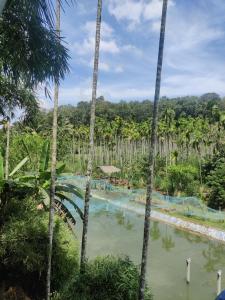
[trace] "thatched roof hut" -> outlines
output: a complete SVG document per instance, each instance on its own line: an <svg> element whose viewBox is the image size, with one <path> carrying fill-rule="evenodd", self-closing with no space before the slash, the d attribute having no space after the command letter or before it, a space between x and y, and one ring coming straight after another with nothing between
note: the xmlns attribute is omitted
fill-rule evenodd
<svg viewBox="0 0 225 300"><path fill-rule="evenodd" d="M99 166L99 167L103 173L108 174L106 175L111 176L111 174L120 172L121 170L118 168L114 166Z"/></svg>

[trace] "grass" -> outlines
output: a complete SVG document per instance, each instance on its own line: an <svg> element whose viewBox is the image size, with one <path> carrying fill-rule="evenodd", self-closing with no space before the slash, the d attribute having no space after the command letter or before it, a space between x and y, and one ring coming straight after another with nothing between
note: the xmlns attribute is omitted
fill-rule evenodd
<svg viewBox="0 0 225 300"><path fill-rule="evenodd" d="M182 214L177 212L173 212L166 210L166 211L162 209L157 209L153 208L156 210L165 213L165 214L179 218L185 221L186 221L201 225L208 227L211 227L217 229L224 230L225 232L225 219L223 222L219 221L216 221L206 220L196 216L186 216Z"/></svg>

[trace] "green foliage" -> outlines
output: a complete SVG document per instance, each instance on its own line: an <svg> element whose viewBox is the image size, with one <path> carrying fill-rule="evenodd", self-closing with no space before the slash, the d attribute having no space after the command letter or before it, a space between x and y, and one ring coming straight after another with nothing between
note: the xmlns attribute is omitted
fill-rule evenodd
<svg viewBox="0 0 225 300"><path fill-rule="evenodd" d="M213 208L218 209L224 209L225 207L225 162L221 163L222 162L218 163L214 170L211 171L206 180L207 180L207 185L210 189L209 190L208 201L208 205Z"/></svg>
<svg viewBox="0 0 225 300"><path fill-rule="evenodd" d="M3 161L3 157L1 151L1 147L0 150L0 180L1 182L4 178L4 167L3 164L4 166Z"/></svg>
<svg viewBox="0 0 225 300"><path fill-rule="evenodd" d="M0 110L0 114L4 117L9 117L13 114L13 110L15 110L15 107L22 109L24 109L25 115L23 119L27 121L30 117L38 112L38 108L39 108L37 100L34 94L30 89L26 89L21 83L19 84L12 83L8 78L1 75L0 76L0 87L1 95Z"/></svg>
<svg viewBox="0 0 225 300"><path fill-rule="evenodd" d="M197 192L199 183L198 182L198 172L197 168L191 165L183 165L179 164L181 165L175 165L169 166L167 171L168 173L167 177L165 178L166 182L165 188L167 189L169 194L172 195L176 195L180 193L183 193L187 195L193 195Z"/></svg>
<svg viewBox="0 0 225 300"><path fill-rule="evenodd" d="M49 159L50 147L50 143L47 139L43 144L40 158L40 161L39 172L42 172L47 170L48 168Z"/></svg>
<svg viewBox="0 0 225 300"><path fill-rule="evenodd" d="M36 170L39 170L41 151L46 140L47 139L27 128L20 129L18 125L16 125L16 127L11 130L10 151L10 166L13 167L20 162L23 158L28 156L29 160L24 167L23 170L28 172ZM3 149L3 144L2 147Z"/></svg>
<svg viewBox="0 0 225 300"><path fill-rule="evenodd" d="M53 15L54 10L53 5L50 1L38 0L40 1L22 1L12 0L7 2L6 8L3 12L0 22L0 39L1 65L1 71L5 73L8 77L17 83L22 80L26 85L32 87L47 80L58 80L63 77L68 70L68 50L62 45L60 40L57 36L55 30L52 25Z"/></svg>
<svg viewBox="0 0 225 300"><path fill-rule="evenodd" d="M213 208L218 209L224 209L225 207L225 150L224 145L221 145L217 152L212 157L205 160L202 166L203 174L203 178L204 182L208 188L206 199L208 201L208 205Z"/></svg>
<svg viewBox="0 0 225 300"><path fill-rule="evenodd" d="M147 177L148 171L148 160L146 156L139 156L141 157L137 159L132 162L132 164L127 166L128 167L123 168L123 172L125 172L130 183L135 187L142 187L146 186Z"/></svg>
<svg viewBox="0 0 225 300"><path fill-rule="evenodd" d="M0 210L0 218L1 222L0 227L0 272L1 276L0 280L12 285L20 285L30 295L34 295L36 299L42 299L45 289L45 283L47 264L46 256L48 241L48 215L45 211L37 209L37 203L31 198L22 199L12 198L3 209L5 210ZM78 268L77 261L77 242L62 221L56 218L56 223L54 231L53 250L53 257L52 284L53 290L60 290L71 278L71 274Z"/></svg>
<svg viewBox="0 0 225 300"><path fill-rule="evenodd" d="M73 300L77 299L82 300L137 300L137 295L139 283L139 273L137 267L127 258L123 259L110 256L97 258L93 261L87 263L84 274L77 274L77 275L67 288L63 295L62 293L61 299L68 300ZM151 293L147 287L145 299L148 300L152 299Z"/></svg>
<svg viewBox="0 0 225 300"><path fill-rule="evenodd" d="M40 166L38 171L29 172L28 175L22 176L17 177L14 181L14 185L12 186L11 191L18 192L22 191L30 193L37 196L48 210L50 202L50 187L51 173L48 168L49 154L49 141L46 140L43 144L40 154L39 163ZM76 223L75 217L69 210L67 206L68 204L72 205L75 210L83 220L83 213L74 200L74 195L82 199L84 198L84 194L82 190L73 184L56 180L56 186L55 201L57 205L55 208L59 210L59 214L64 215L64 220L69 223L69 222ZM65 167L65 164L58 162L56 166L56 173L58 177L63 171ZM30 158L32 157L32 153L29 153L28 147L25 147L28 152ZM24 164L25 160L23 160L18 166L20 167ZM17 171L17 167L12 173L13 175ZM26 161L29 160L27 156ZM26 145L24 142L24 146Z"/></svg>
<svg viewBox="0 0 225 300"><path fill-rule="evenodd" d="M25 157L12 171L9 175L9 177L13 177L13 175L17 172L25 165L28 160L28 157Z"/></svg>

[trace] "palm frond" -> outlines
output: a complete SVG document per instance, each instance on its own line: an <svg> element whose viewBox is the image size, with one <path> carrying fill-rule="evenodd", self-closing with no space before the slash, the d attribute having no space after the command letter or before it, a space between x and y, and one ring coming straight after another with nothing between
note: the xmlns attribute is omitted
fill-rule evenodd
<svg viewBox="0 0 225 300"><path fill-rule="evenodd" d="M55 209L58 213L60 216L60 217L64 219L64 221L68 223L69 226L70 224L71 222L74 226L76 224L76 220L74 216L71 213L68 208L64 205L62 203L60 199L56 197L55 202Z"/></svg>
<svg viewBox="0 0 225 300"><path fill-rule="evenodd" d="M68 64L68 51L63 44L62 38L59 38L54 28L53 23L54 9L53 2L49 0L12 0L7 2L6 7L2 15L2 20L0 20L0 39L1 65L2 71L12 80L17 83L23 81L27 86L32 87L47 80L60 82L58 81L64 78L65 74L69 71Z"/></svg>
<svg viewBox="0 0 225 300"><path fill-rule="evenodd" d="M79 207L74 201L74 199L73 199L68 196L68 194L57 192L56 191L56 195L60 200L63 205L64 205L65 200L69 202L73 207L75 210L79 215L82 220L83 220L84 216L83 218L83 213L81 209Z"/></svg>
<svg viewBox="0 0 225 300"><path fill-rule="evenodd" d="M73 194L82 199L84 199L84 192L78 187L72 184L66 183L57 183L56 188L56 192L64 192L68 193Z"/></svg>

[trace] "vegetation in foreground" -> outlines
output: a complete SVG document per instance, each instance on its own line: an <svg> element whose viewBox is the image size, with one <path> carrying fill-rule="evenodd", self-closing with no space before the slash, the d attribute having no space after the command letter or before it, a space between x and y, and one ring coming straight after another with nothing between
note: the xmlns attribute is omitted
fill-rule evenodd
<svg viewBox="0 0 225 300"><path fill-rule="evenodd" d="M98 257L94 260L87 263L85 267L85 272L82 274L77 274L60 295L56 295L55 299L74 300L78 299L83 300L123 300L133 300L137 299L137 294L139 282L139 272L137 267L132 263L128 257L124 258L121 258L110 256ZM148 287L146 287L145 294L145 300L153 300L152 296Z"/></svg>
<svg viewBox="0 0 225 300"><path fill-rule="evenodd" d="M39 206L39 200L32 196L24 198L24 194L11 198L0 211L0 234L1 238L0 243L0 273L1 291L0 297L13 297L13 293L17 294L22 293L31 299L43 299L44 295L47 263L46 256L48 237L48 215L46 211ZM52 289L54 292L54 299L82 299L86 300L90 299L126 299L135 300L136 298L139 276L138 268L127 258L106 257L97 259L87 263L85 274L80 274L79 270L78 249L78 242L73 233L59 216L55 216L55 223L53 245L52 280ZM151 299L149 290L146 288L146 299Z"/></svg>

